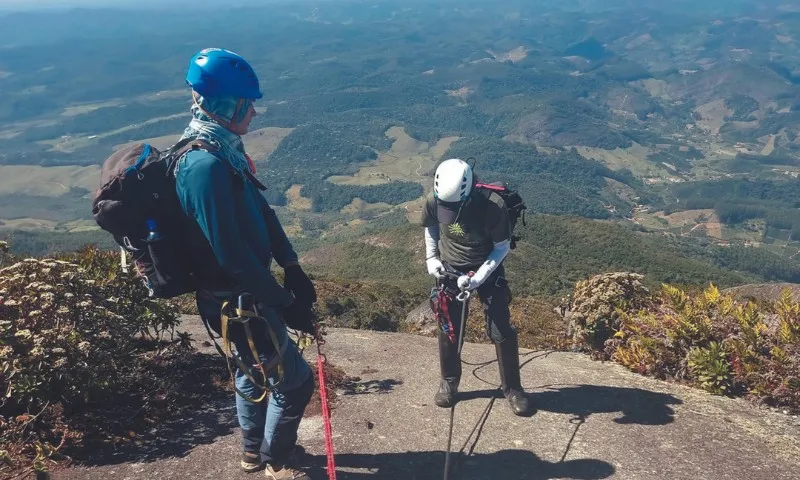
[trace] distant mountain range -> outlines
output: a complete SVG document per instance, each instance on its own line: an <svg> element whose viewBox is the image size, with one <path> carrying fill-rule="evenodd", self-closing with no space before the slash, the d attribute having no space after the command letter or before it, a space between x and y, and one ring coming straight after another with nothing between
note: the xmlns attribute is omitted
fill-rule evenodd
<svg viewBox="0 0 800 480"><path fill-rule="evenodd" d="M402 228L417 217L437 162L450 156L473 157L484 180L514 182L528 202L531 214L577 217L616 224L621 230L602 231L621 242L626 231L675 243L674 255L696 258L698 248L717 247L709 261L725 270L757 279L796 281L800 265L800 15L778 1L739 2L571 1L412 0L315 2L311 0L235 7L193 2L194 8L178 8L174 2L128 11L89 8L51 13L29 12L0 15L0 91L0 236L16 235L17 241L38 252L91 240L105 241L90 218L87 198L97 185L99 163L118 146L144 140L166 148L186 126L191 97L182 77L189 57L201 48L220 45L248 57L259 74L264 94L252 131L244 140L292 237L308 252L333 243L343 248L325 258L334 270L342 258L360 259L351 244L373 229ZM675 263L654 260L655 246L627 269ZM659 270L663 277L699 278L695 263L682 274ZM570 258L588 259L587 252L574 252ZM538 282L531 290L558 288ZM589 221L576 230L594 231Z"/></svg>

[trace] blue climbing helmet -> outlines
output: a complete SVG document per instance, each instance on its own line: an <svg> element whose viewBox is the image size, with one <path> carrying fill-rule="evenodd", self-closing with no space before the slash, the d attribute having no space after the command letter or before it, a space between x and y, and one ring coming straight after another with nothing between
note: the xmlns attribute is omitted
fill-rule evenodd
<svg viewBox="0 0 800 480"><path fill-rule="evenodd" d="M250 64L239 55L227 50L216 48L208 48L199 52L192 57L186 77L186 82L195 91L203 97L228 97L250 99L259 99L263 96L260 90L258 78Z"/></svg>

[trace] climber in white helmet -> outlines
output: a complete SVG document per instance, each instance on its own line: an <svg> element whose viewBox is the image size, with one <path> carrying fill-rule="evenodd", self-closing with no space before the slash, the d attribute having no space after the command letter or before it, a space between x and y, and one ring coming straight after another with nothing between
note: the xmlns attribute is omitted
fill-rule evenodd
<svg viewBox="0 0 800 480"><path fill-rule="evenodd" d="M516 416L530 413L529 401L521 385L517 333L510 323L509 292L503 262L509 252L511 243L511 228L508 211L502 198L492 191L476 188L477 180L468 162L455 158L443 161L436 170L432 195L427 199L421 222L424 229L427 271L437 279L437 288L433 302L440 324L438 331L441 383L433 401L440 407L450 407L455 403L461 375L461 363L458 352L458 342L462 304L456 297L459 290L477 291L484 309L487 333L495 346L503 392Z"/></svg>

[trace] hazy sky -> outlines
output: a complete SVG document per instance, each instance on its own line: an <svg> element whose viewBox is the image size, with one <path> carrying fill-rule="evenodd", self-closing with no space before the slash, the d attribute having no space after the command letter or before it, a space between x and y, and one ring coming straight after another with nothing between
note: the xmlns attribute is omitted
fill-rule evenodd
<svg viewBox="0 0 800 480"><path fill-rule="evenodd" d="M133 0L117 0L113 2L98 0L0 0L0 8L6 8L23 9L28 10L33 9L53 7L91 6L98 6L103 5L107 6L133 4Z"/></svg>
<svg viewBox="0 0 800 480"><path fill-rule="evenodd" d="M5 7L10 6L19 7L24 6L30 8L58 5L59 6L71 6L94 5L100 5L104 4L108 5L109 1L95 0L25 0L0 0L0 7ZM115 4L124 3L132 3L127 1L123 0L122 1L114 2Z"/></svg>
<svg viewBox="0 0 800 480"><path fill-rule="evenodd" d="M220 0L0 0L0 10L27 10L58 7L101 6L108 7L123 7L135 5L143 7L154 6L162 6L186 4L192 3L197 4L215 4L223 3L228 5L235 4L246 4L269 3L277 1L288 1L286 0L236 0L224 2L220 2ZM288 0L291 1L302 1L300 0Z"/></svg>

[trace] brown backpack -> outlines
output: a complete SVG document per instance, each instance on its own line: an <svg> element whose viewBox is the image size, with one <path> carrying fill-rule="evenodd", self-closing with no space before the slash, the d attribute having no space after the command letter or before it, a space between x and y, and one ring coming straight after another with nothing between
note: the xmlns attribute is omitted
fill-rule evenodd
<svg viewBox="0 0 800 480"><path fill-rule="evenodd" d="M137 273L143 280L151 295L160 298L170 298L197 290L185 238L188 217L184 213L177 197L174 172L177 161L191 149L203 149L215 154L216 149L207 143L191 139L184 139L163 152L146 143L139 143L117 150L103 162L101 173L101 186L92 200L92 214L97 224L104 230L112 234L115 241L123 251L123 269L127 269L125 252L130 254Z"/></svg>

